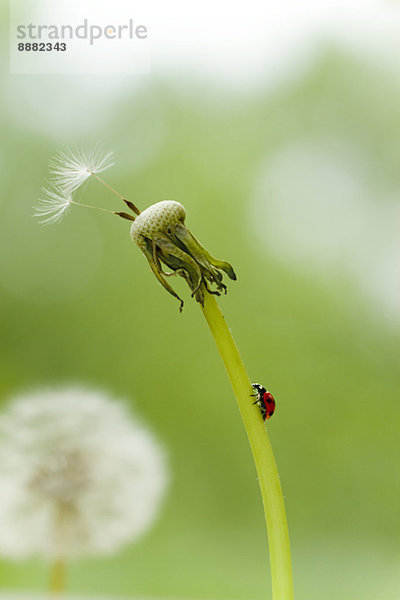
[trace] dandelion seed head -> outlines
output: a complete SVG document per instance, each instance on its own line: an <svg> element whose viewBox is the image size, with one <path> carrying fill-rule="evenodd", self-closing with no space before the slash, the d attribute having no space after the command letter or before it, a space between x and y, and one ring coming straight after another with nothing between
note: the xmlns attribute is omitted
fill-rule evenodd
<svg viewBox="0 0 400 600"><path fill-rule="evenodd" d="M73 202L72 193L59 187L55 187L52 189L46 188L42 188L43 196L39 201L38 205L34 209L34 216L40 219L40 224L52 224L61 220L68 210Z"/></svg>
<svg viewBox="0 0 400 600"><path fill-rule="evenodd" d="M110 554L127 542L137 539L152 523L158 511L167 484L167 472L164 454L151 433L131 417L125 405L109 399L105 394L76 387L41 391L17 397L0 417L0 553L13 558L41 555L53 559L59 557L68 558L91 554Z"/></svg>
<svg viewBox="0 0 400 600"><path fill-rule="evenodd" d="M179 222L184 222L186 215L185 207L178 202L169 200L159 202L149 207L140 213L132 224L130 232L133 240L140 245L141 241L145 237L152 239L157 233L167 231L168 227L174 226Z"/></svg>
<svg viewBox="0 0 400 600"><path fill-rule="evenodd" d="M192 296L204 307L204 291L218 295L227 291L227 287L223 282L223 273L227 274L230 279L235 280L236 275L231 265L227 262L216 259L207 251L187 228L185 224L186 211L181 203L174 201L161 201L149 207L138 215L132 223L130 231L132 239L139 247L147 259L154 274L166 290L180 302L180 311L182 311L184 302L167 281L165 275L176 274L184 278L192 291ZM167 266L173 272L165 273L162 269L162 264ZM214 284L217 289L209 288Z"/></svg>
<svg viewBox="0 0 400 600"><path fill-rule="evenodd" d="M58 187L72 192L79 188L92 174L100 173L111 167L114 163L113 159L114 153L111 151L105 151L101 144L97 144L92 150L80 149L70 149L66 148L62 150L54 157L49 161L49 170L52 182Z"/></svg>

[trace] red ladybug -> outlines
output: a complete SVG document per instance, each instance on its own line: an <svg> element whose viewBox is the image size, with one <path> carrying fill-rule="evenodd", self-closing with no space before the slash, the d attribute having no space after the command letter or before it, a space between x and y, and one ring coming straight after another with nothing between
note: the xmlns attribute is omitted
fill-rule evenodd
<svg viewBox="0 0 400 600"><path fill-rule="evenodd" d="M272 417L275 410L275 402L274 398L271 393L267 391L265 387L257 383L253 383L252 386L257 392L251 396L256 397L256 399L253 405L258 404L264 421Z"/></svg>

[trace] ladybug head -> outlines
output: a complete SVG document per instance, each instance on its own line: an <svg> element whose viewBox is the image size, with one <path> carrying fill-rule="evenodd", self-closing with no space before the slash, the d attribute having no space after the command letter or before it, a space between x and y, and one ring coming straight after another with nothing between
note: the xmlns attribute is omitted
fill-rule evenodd
<svg viewBox="0 0 400 600"><path fill-rule="evenodd" d="M251 384L254 389L258 392L260 393L264 388L260 384L256 383L253 383Z"/></svg>

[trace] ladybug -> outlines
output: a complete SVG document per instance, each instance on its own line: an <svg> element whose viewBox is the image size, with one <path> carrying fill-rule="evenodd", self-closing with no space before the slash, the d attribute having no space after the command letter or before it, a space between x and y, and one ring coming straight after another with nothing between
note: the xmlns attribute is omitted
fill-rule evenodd
<svg viewBox="0 0 400 600"><path fill-rule="evenodd" d="M264 421L272 417L275 410L275 402L274 398L270 392L266 390L266 388L261 385L257 383L252 383L252 386L257 393L250 395L257 398L253 404L253 405L258 404Z"/></svg>

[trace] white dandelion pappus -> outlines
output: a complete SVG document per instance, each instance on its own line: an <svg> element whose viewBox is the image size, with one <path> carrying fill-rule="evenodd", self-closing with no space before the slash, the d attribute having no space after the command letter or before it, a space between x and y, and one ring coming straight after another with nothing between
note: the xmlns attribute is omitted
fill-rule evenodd
<svg viewBox="0 0 400 600"><path fill-rule="evenodd" d="M114 165L113 157L115 152L110 151L106 152L101 144L97 144L92 150L75 149L73 150L67 148L61 151L49 161L49 170L53 184L58 187L72 192L79 188L92 174L97 174L102 172Z"/></svg>
<svg viewBox="0 0 400 600"><path fill-rule="evenodd" d="M40 224L52 224L61 220L73 203L72 193L60 188L54 187L54 190L46 188L42 188L44 195L44 197L40 199L38 204L34 209L34 216L40 219Z"/></svg>
<svg viewBox="0 0 400 600"><path fill-rule="evenodd" d="M34 555L41 555L53 560L70 558L93 554L110 554L121 546L136 539L149 527L156 517L167 484L167 472L164 454L154 436L139 422L133 419L124 404L110 399L101 392L72 387L45 390L16 397L0 417L0 553L11 558L23 558Z"/></svg>

